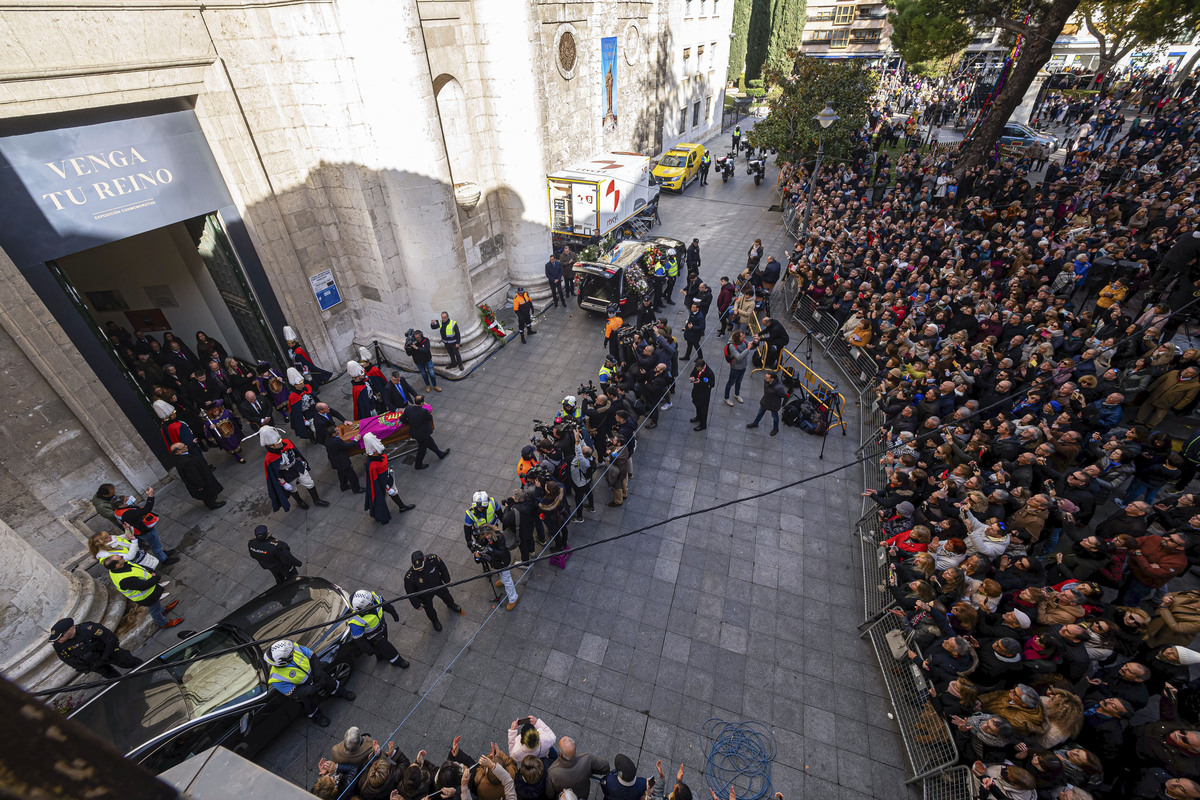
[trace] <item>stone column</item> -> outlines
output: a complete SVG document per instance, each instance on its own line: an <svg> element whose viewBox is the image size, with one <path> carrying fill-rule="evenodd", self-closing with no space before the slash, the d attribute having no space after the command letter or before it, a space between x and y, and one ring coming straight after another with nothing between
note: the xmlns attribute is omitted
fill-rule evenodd
<svg viewBox="0 0 1200 800"><path fill-rule="evenodd" d="M6 568L0 572L0 619L3 623L3 634L0 638L0 671L9 679L31 690L65 684L76 675L74 670L61 663L48 642L48 631L58 619L69 616L80 622L87 620L101 621L115 630L125 603L118 597L111 597L107 587L101 585L88 574L78 570L68 574L58 569L22 538L6 522L0 521L0 551L5 554Z"/></svg>
<svg viewBox="0 0 1200 800"><path fill-rule="evenodd" d="M366 120L373 137L366 149L368 166L380 173L389 218L395 233L413 313L411 320L397 320L397 339L408 326L422 327L437 348L440 337L427 326L444 310L459 323L462 337L461 351L464 361L481 355L490 347L493 339L485 334L476 308L460 232L451 178L416 0L393 0L384 4L367 0L347 0L337 5L347 52L353 57ZM446 364L446 357L438 355L434 360Z"/></svg>
<svg viewBox="0 0 1200 800"><path fill-rule="evenodd" d="M488 117L495 173L500 185L504 223L505 251L509 266L509 279L513 286L524 286L535 300L551 297L543 266L552 252L546 183L544 90L535 78L535 70L517 66L539 64L538 24L531 18L532 3L483 2L473 4L476 26L484 58L479 65L487 88Z"/></svg>

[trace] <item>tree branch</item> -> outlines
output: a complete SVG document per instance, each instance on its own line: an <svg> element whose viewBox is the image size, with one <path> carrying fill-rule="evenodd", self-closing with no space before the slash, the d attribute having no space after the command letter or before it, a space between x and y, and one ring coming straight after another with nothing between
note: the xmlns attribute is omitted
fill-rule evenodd
<svg viewBox="0 0 1200 800"><path fill-rule="evenodd" d="M1030 26L1024 24L1007 18L997 17L993 17L992 21L994 26L1003 30L1020 35L1027 35L1030 31Z"/></svg>

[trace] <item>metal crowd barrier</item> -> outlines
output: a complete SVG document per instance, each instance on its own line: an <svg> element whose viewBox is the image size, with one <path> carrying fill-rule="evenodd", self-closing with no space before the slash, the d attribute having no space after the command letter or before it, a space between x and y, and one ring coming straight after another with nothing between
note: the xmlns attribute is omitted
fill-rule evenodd
<svg viewBox="0 0 1200 800"><path fill-rule="evenodd" d="M976 791L977 780L968 767L964 766L958 766L925 778L923 782L923 800L973 800L977 796Z"/></svg>
<svg viewBox="0 0 1200 800"><path fill-rule="evenodd" d="M830 416L829 428L840 425L844 436L847 431L847 424L843 416L846 401L844 395L838 393L835 387L829 383L788 350L783 348L776 370L797 379L801 388L809 395L828 408Z"/></svg>
<svg viewBox="0 0 1200 800"><path fill-rule="evenodd" d="M867 628L864 635L870 640L881 666L887 691L892 702L901 735L914 775L905 783L912 783L943 771L956 764L958 757L958 750L948 724L933 707L929 693L929 684L922 671L903 654L912 646L902 628L901 618L888 612Z"/></svg>
<svg viewBox="0 0 1200 800"><path fill-rule="evenodd" d="M886 551L877 544L885 538L876 508L871 508L860 520L856 528L856 534L859 540L862 560L864 603L864 625L871 623L894 604L894 598L888 589L891 570Z"/></svg>
<svg viewBox="0 0 1200 800"><path fill-rule="evenodd" d="M877 544L884 537L874 502L863 497L863 515L854 527L862 560L865 638L869 639L877 656L913 775L906 783L924 782L925 800L969 800L972 796L972 777L968 769L955 766L959 753L949 726L932 706L924 673L904 657L909 638L903 631L901 618L888 612L895 602L888 589L890 566ZM885 419L876 404L874 392L880 370L868 354L848 344L836 319L799 291L798 281L789 272L781 298L793 319L809 332L846 379L860 410L860 446L856 452L863 461L863 487L881 491L887 478L879 462L889 447L889 438L881 429Z"/></svg>

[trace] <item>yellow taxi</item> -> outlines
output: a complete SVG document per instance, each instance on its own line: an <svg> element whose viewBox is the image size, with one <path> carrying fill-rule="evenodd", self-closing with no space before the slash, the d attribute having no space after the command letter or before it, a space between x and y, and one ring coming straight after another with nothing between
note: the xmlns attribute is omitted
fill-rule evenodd
<svg viewBox="0 0 1200 800"><path fill-rule="evenodd" d="M688 183L699 175L701 161L706 151L703 145L692 143L681 143L667 151L652 170L652 174L659 185L663 188L682 192Z"/></svg>

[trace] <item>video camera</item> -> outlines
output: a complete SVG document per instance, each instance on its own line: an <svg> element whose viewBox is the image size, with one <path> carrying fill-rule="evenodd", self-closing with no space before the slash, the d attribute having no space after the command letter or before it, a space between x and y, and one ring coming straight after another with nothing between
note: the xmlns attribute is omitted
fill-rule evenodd
<svg viewBox="0 0 1200 800"><path fill-rule="evenodd" d="M587 397L591 403L595 403L598 393L597 388L591 380L586 384L580 384L576 395Z"/></svg>
<svg viewBox="0 0 1200 800"><path fill-rule="evenodd" d="M553 475L548 467L541 465L537 465L526 472L526 479L527 483L532 482L537 479L548 481L553 479Z"/></svg>
<svg viewBox="0 0 1200 800"><path fill-rule="evenodd" d="M533 426L536 433L540 433L545 438L555 439L554 426L539 419L533 419ZM536 436L530 439L535 445L538 440Z"/></svg>
<svg viewBox="0 0 1200 800"><path fill-rule="evenodd" d="M413 328L409 328L405 333L405 340L404 344L406 348L415 346L416 344L418 331Z"/></svg>

